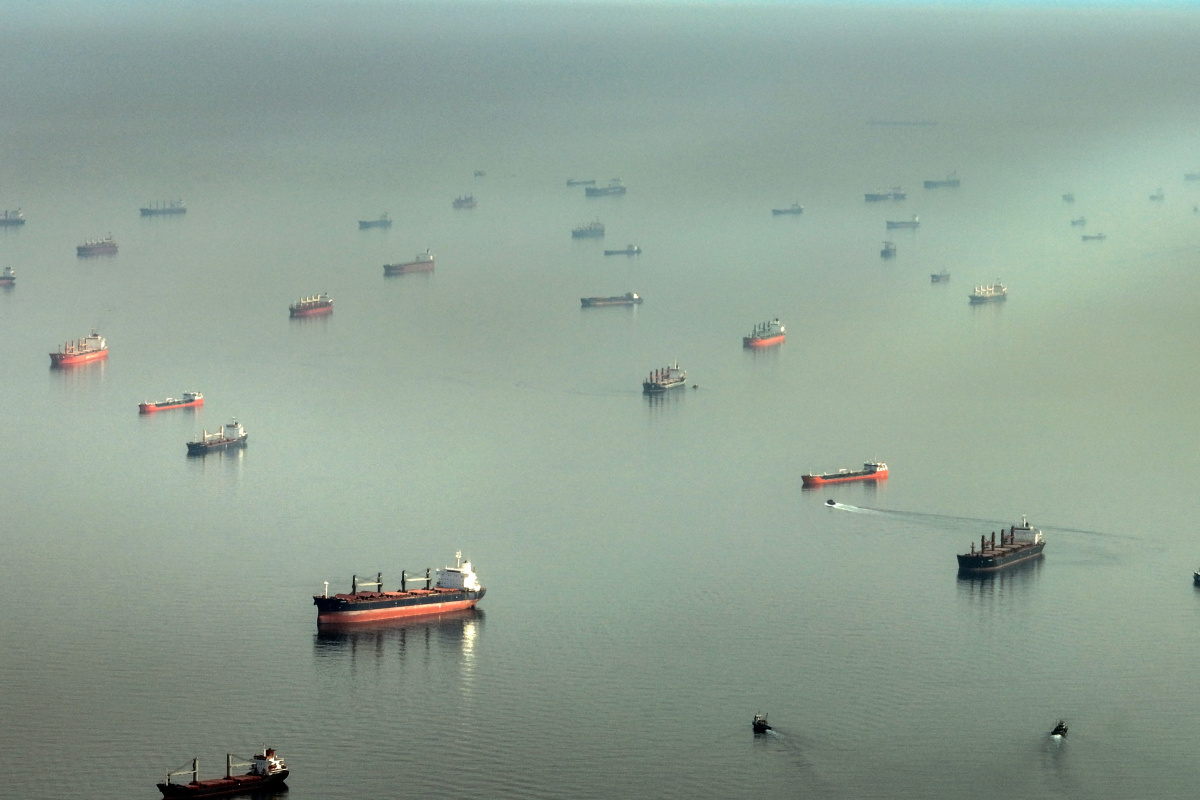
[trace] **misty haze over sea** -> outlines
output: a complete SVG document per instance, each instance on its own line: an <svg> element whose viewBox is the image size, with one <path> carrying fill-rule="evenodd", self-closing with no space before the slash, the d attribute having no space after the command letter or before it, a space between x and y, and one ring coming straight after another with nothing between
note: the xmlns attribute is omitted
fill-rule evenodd
<svg viewBox="0 0 1200 800"><path fill-rule="evenodd" d="M22 209L26 225L0 228L0 268L13 267L17 285L0 289L0 458L6 499L0 529L0 797L152 799L165 772L199 756L202 778L220 775L224 755L274 746L292 769L288 799L456 795L482 797L1157 798L1190 795L1200 732L1200 678L1192 653L1200 601L1189 575L1200 563L1195 526L1200 252L1200 135L1200 15L1193 7L625 4L131 2L0 6L0 210ZM347 633L318 632L310 596L382 570L385 580L450 564L461 549L489 591L478 613ZM1024 515L1046 534L1045 560L987 581L957 578L955 554ZM54 372L46 354L96 328L110 344L107 363ZM251 435L244 452L188 459L185 442L235 417ZM801 491L801 474L887 461L889 480ZM640 381L676 359L697 388L646 399ZM788 341L762 353L742 349L741 336L779 316ZM137 403L201 390L204 407L138 416ZM325 291L336 301L330 317L290 321L288 303ZM385 278L381 266L432 250L436 272ZM589 199L566 179L624 180L627 195ZM75 245L112 233L121 248L112 258L77 258ZM642 295L638 307L580 309L581 296ZM970 307L971 287L1002 280L1008 302ZM140 205L184 199L185 216L139 217ZM572 239L572 228L599 219L603 240ZM863 195L897 186L906 200L867 204ZM769 712L775 735L751 735L753 713ZM1057 718L1071 722L1068 742L1047 737ZM387 211L391 229L357 229ZM959 188L922 188L956 172ZM918 215L916 231L884 228ZM642 255L604 257L632 242Z"/></svg>

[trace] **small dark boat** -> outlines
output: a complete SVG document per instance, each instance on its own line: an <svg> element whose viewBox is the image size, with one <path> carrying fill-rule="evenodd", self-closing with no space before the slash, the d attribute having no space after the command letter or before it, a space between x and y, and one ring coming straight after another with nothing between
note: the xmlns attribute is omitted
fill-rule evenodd
<svg viewBox="0 0 1200 800"><path fill-rule="evenodd" d="M1200 586L1200 570L1193 572L1194 585Z"/></svg>
<svg viewBox="0 0 1200 800"><path fill-rule="evenodd" d="M1052 731L1051 736L1059 738L1062 738L1066 736L1068 731L1068 726L1064 720L1060 719Z"/></svg>
<svg viewBox="0 0 1200 800"><path fill-rule="evenodd" d="M825 504L828 506L834 506L836 505L836 501L831 498L827 500Z"/></svg>
<svg viewBox="0 0 1200 800"><path fill-rule="evenodd" d="M896 246L893 242L885 241L882 249L880 252L881 258L888 259L895 257L896 253Z"/></svg>
<svg viewBox="0 0 1200 800"><path fill-rule="evenodd" d="M949 281L950 277L949 270L943 269L938 273L931 273L931 283L936 283Z"/></svg>
<svg viewBox="0 0 1200 800"><path fill-rule="evenodd" d="M752 723L752 729L755 734L763 734L774 729L767 723L767 714L755 714Z"/></svg>
<svg viewBox="0 0 1200 800"><path fill-rule="evenodd" d="M1086 217L1077 217L1079 218L1074 218L1070 221L1070 225L1077 227L1082 227L1086 226L1087 222Z"/></svg>
<svg viewBox="0 0 1200 800"><path fill-rule="evenodd" d="M1062 199L1064 202L1071 203L1075 202L1075 195L1069 192L1062 195Z"/></svg>

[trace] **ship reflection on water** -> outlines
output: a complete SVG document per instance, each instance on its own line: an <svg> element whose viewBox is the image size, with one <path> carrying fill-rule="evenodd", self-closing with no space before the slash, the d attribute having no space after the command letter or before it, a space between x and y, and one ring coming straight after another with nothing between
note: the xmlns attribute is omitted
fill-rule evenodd
<svg viewBox="0 0 1200 800"><path fill-rule="evenodd" d="M329 624L319 626L314 638L314 653L319 658L336 658L346 654L354 661L360 656L382 659L393 653L402 658L410 652L429 653L435 649L459 651L465 659L473 659L475 643L482 630L485 614L477 608L425 618L345 625Z"/></svg>
<svg viewBox="0 0 1200 800"><path fill-rule="evenodd" d="M1039 580L1044 560L1040 557L995 572L987 573L967 573L959 572L957 576L957 589L960 596L979 598L1002 597L1007 594L1025 591Z"/></svg>

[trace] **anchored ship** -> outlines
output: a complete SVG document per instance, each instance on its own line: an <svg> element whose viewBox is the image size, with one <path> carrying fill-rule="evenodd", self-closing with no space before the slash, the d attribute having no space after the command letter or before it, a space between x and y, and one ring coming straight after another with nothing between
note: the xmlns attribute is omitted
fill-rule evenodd
<svg viewBox="0 0 1200 800"><path fill-rule="evenodd" d="M204 404L204 399L202 394L198 392L184 392L182 398L175 398L169 397L161 401L139 403L139 412L143 414L152 413L163 410L200 406Z"/></svg>
<svg viewBox="0 0 1200 800"><path fill-rule="evenodd" d="M568 187L583 186L595 186L597 180L593 179L569 179L565 182Z"/></svg>
<svg viewBox="0 0 1200 800"><path fill-rule="evenodd" d="M1063 194L1062 197L1063 201L1069 203L1075 203L1075 197L1074 193L1069 192Z"/></svg>
<svg viewBox="0 0 1200 800"><path fill-rule="evenodd" d="M581 298L581 307L617 306L618 305L634 305L642 303L642 299L637 293L629 292L621 296L601 297L589 297Z"/></svg>
<svg viewBox="0 0 1200 800"><path fill-rule="evenodd" d="M1023 515L1021 526L1012 525L1007 533L1002 529L1000 544L996 544L996 534L992 531L990 543L986 536L981 536L978 552L972 542L970 553L957 555L960 573L972 574L995 571L1040 557L1045 545L1041 531L1031 527Z"/></svg>
<svg viewBox="0 0 1200 800"><path fill-rule="evenodd" d="M94 329L89 336L64 344L58 353L49 353L52 367L74 366L108 358L108 350L106 342Z"/></svg>
<svg viewBox="0 0 1200 800"><path fill-rule="evenodd" d="M383 266L385 276L394 275L400 275L418 272L433 272L435 268L435 256L428 249L423 253L417 253L413 261L389 264Z"/></svg>
<svg viewBox="0 0 1200 800"><path fill-rule="evenodd" d="M901 187L897 186L888 191L884 191L864 194L866 202L896 201L905 200L906 194Z"/></svg>
<svg viewBox="0 0 1200 800"><path fill-rule="evenodd" d="M888 476L888 466L882 462L865 462L862 470L852 471L845 469L832 473L802 475L802 485L808 487L834 483L857 481L867 481L886 480Z"/></svg>
<svg viewBox="0 0 1200 800"><path fill-rule="evenodd" d="M976 286L969 298L970 304L977 304L1007 300L1007 287L998 281L993 284Z"/></svg>
<svg viewBox="0 0 1200 800"><path fill-rule="evenodd" d="M1070 226L1081 227L1086 226L1087 222L1086 217L1080 217L1074 218L1070 221Z"/></svg>
<svg viewBox="0 0 1200 800"><path fill-rule="evenodd" d="M473 608L484 596L487 589L480 584L469 560L463 563L461 551L456 554L456 566L437 570L436 584L427 569L424 576L408 576L406 571L401 572L400 591L384 591L382 573L377 573L375 582L359 582L356 575L352 578L352 591L348 594L329 595L327 581L324 594L312 597L317 609L317 625L334 624L361 623L421 615L440 614ZM409 581L425 582L425 588L406 589ZM364 587L373 587L375 591L360 591Z"/></svg>
<svg viewBox="0 0 1200 800"><path fill-rule="evenodd" d="M915 229L919 227L919 217L914 214L911 220L893 221L892 220L886 221L886 229Z"/></svg>
<svg viewBox="0 0 1200 800"><path fill-rule="evenodd" d="M1163 189L1160 187L1155 193L1149 196L1149 200L1159 202L1165 200L1165 195Z"/></svg>
<svg viewBox="0 0 1200 800"><path fill-rule="evenodd" d="M303 297L295 303L289 306L290 317L302 317L319 315L331 313L333 306L333 299L326 294L322 293L316 296Z"/></svg>
<svg viewBox="0 0 1200 800"><path fill-rule="evenodd" d="M603 250L605 256L623 255L632 256L640 254L642 252L640 246L631 244L622 249Z"/></svg>
<svg viewBox="0 0 1200 800"><path fill-rule="evenodd" d="M585 196L590 197L596 197L616 195L624 195L627 189L619 178L612 178L607 187L600 187L590 186L585 189Z"/></svg>
<svg viewBox="0 0 1200 800"><path fill-rule="evenodd" d="M1099 233L1095 234L1085 234L1081 236L1081 241L1103 241L1106 239L1106 235L1103 233Z"/></svg>
<svg viewBox="0 0 1200 800"><path fill-rule="evenodd" d="M191 768L167 772L165 781L157 785L164 798L201 798L240 794L255 793L270 789L286 788L284 782L290 773L283 760L277 756L274 749L264 748L263 752L255 755L251 761L236 760L234 754L226 754L226 777L199 781L198 760L193 758ZM172 777L190 775L192 780L187 783L172 783ZM234 776L234 766L239 767L250 766L250 772Z"/></svg>
<svg viewBox="0 0 1200 800"><path fill-rule="evenodd" d="M886 259L890 259L895 257L897 248L894 242L888 241L883 241L883 247L880 252L881 258Z"/></svg>
<svg viewBox="0 0 1200 800"><path fill-rule="evenodd" d="M392 224L392 220L387 212L383 212L378 219L370 220L358 220L359 229L384 228L390 228Z"/></svg>
<svg viewBox="0 0 1200 800"><path fill-rule="evenodd" d="M202 455L211 452L234 448L245 447L248 435L243 426L234 419L222 426L223 428L211 434L204 430L200 438L187 443L188 455Z"/></svg>
<svg viewBox="0 0 1200 800"><path fill-rule="evenodd" d="M924 180L924 189L947 188L958 188L961 184L956 172L951 172L945 179L937 180Z"/></svg>
<svg viewBox="0 0 1200 800"><path fill-rule="evenodd" d="M95 240L88 240L83 244L77 246L77 256L109 255L117 253L118 249L118 245L110 233L105 239Z"/></svg>
<svg viewBox="0 0 1200 800"><path fill-rule="evenodd" d="M948 270L943 269L938 273L931 273L931 283L945 282L950 280L950 274Z"/></svg>
<svg viewBox="0 0 1200 800"><path fill-rule="evenodd" d="M605 233L605 227L599 220L579 226L572 230L572 238L603 238Z"/></svg>
<svg viewBox="0 0 1200 800"><path fill-rule="evenodd" d="M755 325L750 335L743 337L743 348L752 348L765 347L781 343L785 340L785 328L777 317L771 321L759 323Z"/></svg>
<svg viewBox="0 0 1200 800"><path fill-rule="evenodd" d="M472 209L476 207L476 201L473 195L465 195L455 199L452 204L453 208L458 209Z"/></svg>
<svg viewBox="0 0 1200 800"><path fill-rule="evenodd" d="M24 215L20 209L10 211L6 210L0 213L0 226L11 226L24 225L26 221Z"/></svg>
<svg viewBox="0 0 1200 800"><path fill-rule="evenodd" d="M652 394L664 392L671 389L684 387L686 383L687 373L678 367L677 361L674 365L652 371L648 379L643 382L643 394Z"/></svg>
<svg viewBox="0 0 1200 800"><path fill-rule="evenodd" d="M1185 173L1183 177L1184 181L1200 181L1200 172L1193 172L1189 173Z"/></svg>
<svg viewBox="0 0 1200 800"><path fill-rule="evenodd" d="M0 273L0 286L10 286L15 284L16 276L11 266L5 266L3 273Z"/></svg>
<svg viewBox="0 0 1200 800"><path fill-rule="evenodd" d="M794 203L789 207L781 209L772 209L772 214L777 216L780 215L799 215L803 213L804 209L800 204Z"/></svg>
<svg viewBox="0 0 1200 800"><path fill-rule="evenodd" d="M154 202L140 208L140 215L145 216L170 215L186 214L187 209L181 198L177 200Z"/></svg>

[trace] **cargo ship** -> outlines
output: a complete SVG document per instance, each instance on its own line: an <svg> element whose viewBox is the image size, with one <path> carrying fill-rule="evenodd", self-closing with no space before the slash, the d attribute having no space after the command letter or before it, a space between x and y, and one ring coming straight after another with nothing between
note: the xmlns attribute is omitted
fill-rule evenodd
<svg viewBox="0 0 1200 800"><path fill-rule="evenodd" d="M621 296L601 297L589 297L581 298L581 303L582 307L616 306L628 306L642 303L642 299L637 293L629 292Z"/></svg>
<svg viewBox="0 0 1200 800"><path fill-rule="evenodd" d="M1075 203L1075 197L1074 193L1069 192L1062 195L1062 201L1069 203Z"/></svg>
<svg viewBox="0 0 1200 800"><path fill-rule="evenodd" d="M673 366L669 366L652 371L649 376L643 383L643 394L655 394L686 386L687 373L678 367L677 361Z"/></svg>
<svg viewBox="0 0 1200 800"><path fill-rule="evenodd" d="M925 180L923 184L925 189L948 188L958 188L960 185L960 180L957 176L957 172L951 172L945 179L935 180Z"/></svg>
<svg viewBox="0 0 1200 800"><path fill-rule="evenodd" d="M471 609L484 597L486 590L480 583L470 561L462 562L461 551L456 554L456 566L437 570L437 578L434 584L428 568L423 576L408 576L406 571L401 572L400 591L384 591L382 573L377 573L375 582L360 582L354 575L350 594L329 595L327 582L324 594L312 597L317 609L317 625L343 625L350 623L363 623L421 615L440 614ZM424 588L407 589L407 583L411 581L425 582ZM364 587L372 587L375 591L360 591Z"/></svg>
<svg viewBox="0 0 1200 800"><path fill-rule="evenodd" d="M897 250L895 243L890 241L884 241L883 246L880 252L881 258L886 259L890 259L895 257Z"/></svg>
<svg viewBox="0 0 1200 800"><path fill-rule="evenodd" d="M1106 239L1106 235L1103 233L1099 233L1095 234L1085 234L1081 236L1081 240L1085 242L1088 241L1103 241Z"/></svg>
<svg viewBox="0 0 1200 800"><path fill-rule="evenodd" d="M428 249L423 253L417 253L413 261L389 264L383 266L385 276L394 275L400 275L419 272L433 272L435 268L435 257Z"/></svg>
<svg viewBox="0 0 1200 800"><path fill-rule="evenodd" d="M996 571L1041 557L1045 545L1041 531L1031 527L1023 515L1021 526L1012 525L1007 533L1002 528L1000 544L996 544L996 534L992 531L990 543L986 536L981 536L978 552L973 542L969 553L957 555L960 573L971 574Z"/></svg>
<svg viewBox="0 0 1200 800"><path fill-rule="evenodd" d="M888 476L888 466L882 462L865 462L862 470L852 471L845 469L832 473L801 475L803 486L808 487L836 483L855 481L869 481L886 480Z"/></svg>
<svg viewBox="0 0 1200 800"><path fill-rule="evenodd" d="M976 286L969 298L970 304L978 304L992 302L1003 301L1007 299L1007 287L998 281L993 284Z"/></svg>
<svg viewBox="0 0 1200 800"><path fill-rule="evenodd" d="M888 191L884 192L865 193L865 199L867 202L898 201L906 199L906 194L901 187L897 186Z"/></svg>
<svg viewBox="0 0 1200 800"><path fill-rule="evenodd" d="M11 286L15 284L16 276L11 266L6 266L0 276L0 286Z"/></svg>
<svg viewBox="0 0 1200 800"><path fill-rule="evenodd" d="M476 207L477 203L473 195L465 195L457 198L453 201L452 205L454 209L472 209Z"/></svg>
<svg viewBox="0 0 1200 800"><path fill-rule="evenodd" d="M197 392L185 392L181 398L175 398L169 397L161 401L139 403L139 412L143 414L153 413L162 410L202 406L204 402L203 394Z"/></svg>
<svg viewBox="0 0 1200 800"><path fill-rule="evenodd" d="M326 293L315 296L303 297L295 303L289 306L289 313L291 317L305 317L332 313L333 301Z"/></svg>
<svg viewBox="0 0 1200 800"><path fill-rule="evenodd" d="M140 215L145 216L172 215L186 214L187 208L183 201L180 199L170 201L154 202L144 207L140 207Z"/></svg>
<svg viewBox="0 0 1200 800"><path fill-rule="evenodd" d="M799 215L803 213L804 209L800 204L794 203L789 207L781 209L772 209L772 214L777 216L780 215Z"/></svg>
<svg viewBox="0 0 1200 800"><path fill-rule="evenodd" d="M599 220L579 226L572 230L572 238L603 238L605 234L605 227Z"/></svg>
<svg viewBox="0 0 1200 800"><path fill-rule="evenodd" d="M255 755L251 761L238 761L231 753L226 756L226 777L199 781L198 760L193 758L191 768L167 772L165 782L156 785L165 798L202 798L255 793L273 789L286 789L285 781L290 773L283 760L277 756L274 749L264 748L263 752ZM191 781L187 783L174 783L171 778L182 775L191 775ZM251 770L245 774L233 775L234 766L242 767L249 766Z"/></svg>
<svg viewBox="0 0 1200 800"><path fill-rule="evenodd" d="M595 186L597 180L593 179L569 179L565 182L568 187L585 186Z"/></svg>
<svg viewBox="0 0 1200 800"><path fill-rule="evenodd" d="M1189 173L1185 173L1183 177L1184 181L1200 181L1200 172L1193 172Z"/></svg>
<svg viewBox="0 0 1200 800"><path fill-rule="evenodd" d="M1164 190L1160 187L1155 193L1149 196L1149 201L1162 202L1165 198Z"/></svg>
<svg viewBox="0 0 1200 800"><path fill-rule="evenodd" d="M632 256L640 254L642 252L641 247L631 244L622 249L604 250L604 255L607 256L621 255Z"/></svg>
<svg viewBox="0 0 1200 800"><path fill-rule="evenodd" d="M914 229L918 228L920 223L918 215L915 215L909 220L894 221L890 220L886 221L886 229Z"/></svg>
<svg viewBox="0 0 1200 800"><path fill-rule="evenodd" d="M83 244L77 246L77 256L108 255L116 254L118 250L118 245L111 234L104 239L96 240L88 240Z"/></svg>
<svg viewBox="0 0 1200 800"><path fill-rule="evenodd" d="M52 367L74 366L100 360L108 359L108 350L106 342L94 329L89 336L64 344L58 353L49 353Z"/></svg>
<svg viewBox="0 0 1200 800"><path fill-rule="evenodd" d="M13 226L24 225L26 221L23 212L19 209L10 211L6 210L0 213L0 226Z"/></svg>
<svg viewBox="0 0 1200 800"><path fill-rule="evenodd" d="M743 337L743 348L756 348L770 346L781 343L785 340L785 328L777 317L771 321L759 323L755 325L750 335Z"/></svg>
<svg viewBox="0 0 1200 800"><path fill-rule="evenodd" d="M204 430L200 438L187 443L188 455L203 455L210 452L225 450L231 448L245 447L248 438L248 434L242 425L235 420L230 421L223 426L223 428L211 434Z"/></svg>
<svg viewBox="0 0 1200 800"><path fill-rule="evenodd" d="M626 188L620 179L616 178L610 180L609 185L605 187L600 187L590 186L585 189L585 196L590 197L613 196L626 194Z"/></svg>
<svg viewBox="0 0 1200 800"><path fill-rule="evenodd" d="M1079 218L1074 218L1070 221L1070 225L1076 227L1082 227L1086 226L1087 222L1086 217L1077 217Z"/></svg>
<svg viewBox="0 0 1200 800"><path fill-rule="evenodd" d="M944 269L937 273L931 273L931 283L946 282L950 280L950 274L948 270Z"/></svg>
<svg viewBox="0 0 1200 800"><path fill-rule="evenodd" d="M386 228L390 228L392 224L392 220L387 212L383 212L378 219L370 220L358 220L359 229Z"/></svg>

